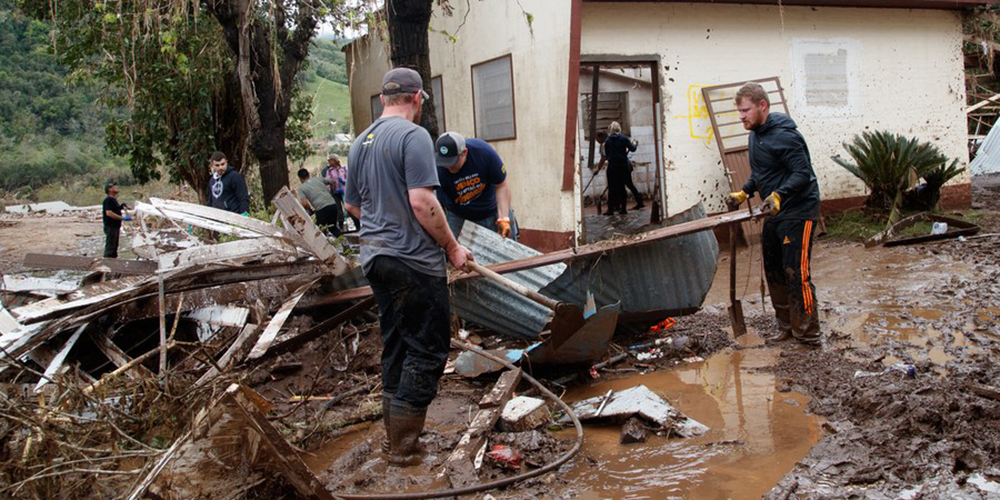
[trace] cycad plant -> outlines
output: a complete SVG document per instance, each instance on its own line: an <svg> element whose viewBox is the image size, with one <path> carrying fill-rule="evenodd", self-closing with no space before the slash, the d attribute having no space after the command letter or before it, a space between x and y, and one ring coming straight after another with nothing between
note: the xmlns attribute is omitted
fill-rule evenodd
<svg viewBox="0 0 1000 500"><path fill-rule="evenodd" d="M928 205L922 209L933 208L939 198L941 186L961 172L964 167L959 167L957 159L951 161L933 144L886 131L874 131L856 135L852 142L843 144L854 164L836 155L832 159L864 182L870 192L865 204L867 211L876 214L889 214L889 223L893 224L901 218L901 212L907 199L921 200ZM915 187L921 178L926 182L915 196L907 196L907 191Z"/></svg>

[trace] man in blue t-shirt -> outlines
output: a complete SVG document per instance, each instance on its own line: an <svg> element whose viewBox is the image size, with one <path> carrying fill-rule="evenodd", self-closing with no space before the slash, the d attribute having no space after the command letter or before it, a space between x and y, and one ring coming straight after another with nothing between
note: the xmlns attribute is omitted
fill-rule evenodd
<svg viewBox="0 0 1000 500"><path fill-rule="evenodd" d="M466 139L458 132L447 132L438 138L435 151L440 186L437 191L437 196L445 211L449 226L456 237L460 234L462 226L466 220L499 233L504 237L517 240L516 220L512 225L511 190L507 182L507 173L502 160L495 150L486 142L475 138Z"/></svg>

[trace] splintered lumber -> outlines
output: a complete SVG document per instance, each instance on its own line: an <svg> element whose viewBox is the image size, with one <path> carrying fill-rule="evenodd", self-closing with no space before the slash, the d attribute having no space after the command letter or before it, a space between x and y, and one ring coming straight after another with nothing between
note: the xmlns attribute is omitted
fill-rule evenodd
<svg viewBox="0 0 1000 500"><path fill-rule="evenodd" d="M275 226L263 221L231 212L210 207L181 201L156 198L151 198L150 202L155 207L168 213L191 215L205 220L214 221L250 231L259 235L278 237L282 236L281 230Z"/></svg>
<svg viewBox="0 0 1000 500"><path fill-rule="evenodd" d="M62 269L92 271L105 268L111 272L126 275L147 275L155 273L158 265L155 261L92 257L34 253L27 253L23 262L24 268L43 269Z"/></svg>
<svg viewBox="0 0 1000 500"><path fill-rule="evenodd" d="M147 277L130 276L114 280L97 283L82 287L71 293L64 296L43 300L14 309L11 312L18 321L25 324L52 318L64 312L81 308L124 295L147 281Z"/></svg>
<svg viewBox="0 0 1000 500"><path fill-rule="evenodd" d="M176 269L189 267L197 265L258 256L271 253L277 253L293 255L297 253L296 249L281 239L260 237L255 239L234 241L212 245L192 248L164 254L159 257L159 268L161 272Z"/></svg>
<svg viewBox="0 0 1000 500"><path fill-rule="evenodd" d="M61 369L67 356L88 325L84 324L79 327L71 336L49 364L46 369L43 376L35 386L34 391L37 394Z"/></svg>
<svg viewBox="0 0 1000 500"><path fill-rule="evenodd" d="M525 270L590 257L595 257L613 252L619 249L642 245L712 229L719 226L742 223L763 216L758 212L751 214L746 211L736 211L717 215L665 227L644 233L632 235L625 239L603 241L574 248L570 248L536 256L501 263L485 267L500 274ZM370 287L360 287L331 293L309 304L313 306L338 303L369 297L372 293ZM475 272L460 274L450 279L450 283L481 276Z"/></svg>
<svg viewBox="0 0 1000 500"><path fill-rule="evenodd" d="M215 305L194 310L183 316L187 319L219 326L225 326L238 328L242 328L246 322L249 314L249 309L244 307L238 307Z"/></svg>
<svg viewBox="0 0 1000 500"><path fill-rule="evenodd" d="M347 263L330 243L326 237L315 224L295 196L287 187L283 187L273 199L275 205L285 226L296 232L299 237L299 243L316 256L321 261L327 265L335 276L339 276L349 269Z"/></svg>
<svg viewBox="0 0 1000 500"><path fill-rule="evenodd" d="M305 497L326 500L333 500L334 496L327 490L323 484L308 467L294 448L289 444L278 430L273 427L266 417L267 405L265 398L248 388L234 383L226 389L225 398L229 405L237 410L243 416L250 427L259 434L266 446L274 454L271 462L298 492Z"/></svg>
<svg viewBox="0 0 1000 500"><path fill-rule="evenodd" d="M459 488L479 482L474 465L474 459L487 443L487 438L500 416L504 406L511 399L516 388L521 379L522 373L520 369L504 372L489 393L486 394L480 402L480 410L476 415L465 434L461 438L456 447L445 463L443 473L447 475L452 487Z"/></svg>
<svg viewBox="0 0 1000 500"><path fill-rule="evenodd" d="M220 374L220 369L225 370L230 366L239 362L240 358L239 353L244 352L244 346L252 342L259 329L258 325L254 323L248 323L243 328L236 338L220 359L203 374L193 385L195 387L199 386L209 381Z"/></svg>
<svg viewBox="0 0 1000 500"><path fill-rule="evenodd" d="M965 113L968 114L999 100L1000 100L1000 94L996 94L996 95L981 101L973 105L966 108Z"/></svg>
<svg viewBox="0 0 1000 500"><path fill-rule="evenodd" d="M270 347L281 328L301 298L319 279L315 279L298 288L282 305L274 315L248 356L248 359L253 359L261 357Z"/></svg>

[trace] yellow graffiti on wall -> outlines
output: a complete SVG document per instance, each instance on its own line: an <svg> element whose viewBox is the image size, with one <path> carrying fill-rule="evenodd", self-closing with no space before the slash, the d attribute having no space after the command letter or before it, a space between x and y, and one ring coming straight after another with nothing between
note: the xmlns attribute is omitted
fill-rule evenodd
<svg viewBox="0 0 1000 500"><path fill-rule="evenodd" d="M688 113L685 115L676 115L675 118L687 119L691 139L703 139L706 144L711 144L712 140L714 134L710 119L709 111L704 99L701 89L708 85L702 85L697 84L688 86L687 95L687 109Z"/></svg>

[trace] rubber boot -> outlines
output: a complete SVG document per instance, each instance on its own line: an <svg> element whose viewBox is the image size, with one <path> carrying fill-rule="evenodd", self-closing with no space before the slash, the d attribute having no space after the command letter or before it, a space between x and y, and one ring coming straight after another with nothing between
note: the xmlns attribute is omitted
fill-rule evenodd
<svg viewBox="0 0 1000 500"><path fill-rule="evenodd" d="M789 301L787 288L783 285L768 283L772 306L774 307L779 330L778 335L767 339L770 342L782 342L792 339L792 329L789 308Z"/></svg>
<svg viewBox="0 0 1000 500"><path fill-rule="evenodd" d="M389 432L390 426L391 405L393 394L382 392L382 401L383 421L386 434L382 441L381 446L382 452L388 454L390 450Z"/></svg>
<svg viewBox="0 0 1000 500"><path fill-rule="evenodd" d="M424 425L426 416L426 409L419 409L397 404L392 407L388 436L390 444L390 449L388 460L392 464L405 467L419 464L423 461L424 450L419 441Z"/></svg>

